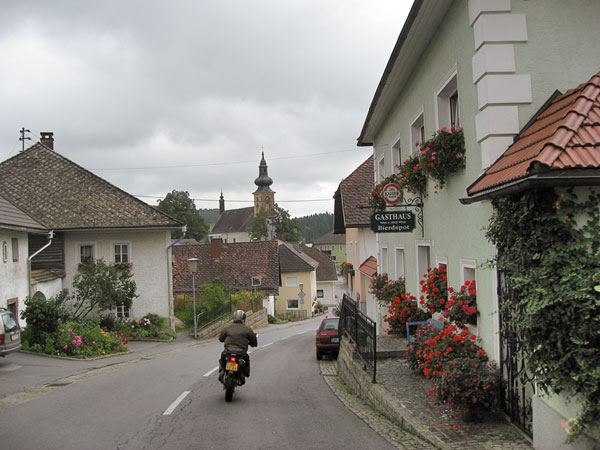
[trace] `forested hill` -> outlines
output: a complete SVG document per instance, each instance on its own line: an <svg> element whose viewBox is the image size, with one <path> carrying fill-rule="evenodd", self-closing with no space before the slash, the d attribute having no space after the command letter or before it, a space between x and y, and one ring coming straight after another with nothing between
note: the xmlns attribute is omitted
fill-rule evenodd
<svg viewBox="0 0 600 450"><path fill-rule="evenodd" d="M302 236L305 242L310 243L329 232L333 231L333 214L329 213L320 213L318 214L314 214L298 218L300 225Z"/></svg>

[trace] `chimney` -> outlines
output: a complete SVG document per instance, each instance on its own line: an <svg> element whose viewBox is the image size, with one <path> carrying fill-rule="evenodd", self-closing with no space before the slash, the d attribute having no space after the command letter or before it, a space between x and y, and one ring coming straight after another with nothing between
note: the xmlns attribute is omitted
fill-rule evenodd
<svg viewBox="0 0 600 450"><path fill-rule="evenodd" d="M216 260L220 259L221 253L222 240L220 236L215 236L211 238L211 244L210 242L211 248L210 247L211 254L211 258L212 260Z"/></svg>
<svg viewBox="0 0 600 450"><path fill-rule="evenodd" d="M54 148L53 144L54 144L53 132L41 132L40 143L53 150Z"/></svg>

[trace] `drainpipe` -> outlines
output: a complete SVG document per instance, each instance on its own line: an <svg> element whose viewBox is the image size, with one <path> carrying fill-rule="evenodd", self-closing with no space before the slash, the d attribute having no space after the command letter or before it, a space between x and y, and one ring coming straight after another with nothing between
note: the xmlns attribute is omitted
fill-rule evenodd
<svg viewBox="0 0 600 450"><path fill-rule="evenodd" d="M172 278L171 280L172 272L171 261L169 257L169 252L172 246L176 244L185 237L187 230L187 225L185 225L181 228L182 232L182 236L167 246L166 250L167 256L167 267L168 287L169 321L169 325L173 330L174 326L174 322L173 315L174 317L173 305Z"/></svg>
<svg viewBox="0 0 600 450"><path fill-rule="evenodd" d="M28 296L31 297L31 263L32 259L52 244L53 234L53 230L51 230L48 234L48 243L33 254L32 255L28 257L28 274L27 272L28 278L27 276L28 282Z"/></svg>

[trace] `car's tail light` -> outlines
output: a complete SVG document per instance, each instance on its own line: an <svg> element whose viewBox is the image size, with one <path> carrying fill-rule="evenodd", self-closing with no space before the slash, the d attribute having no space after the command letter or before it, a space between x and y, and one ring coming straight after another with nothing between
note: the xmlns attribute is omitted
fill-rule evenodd
<svg viewBox="0 0 600 450"><path fill-rule="evenodd" d="M4 334L0 334L0 345L2 345L6 342L4 342L5 340L5 336Z"/></svg>

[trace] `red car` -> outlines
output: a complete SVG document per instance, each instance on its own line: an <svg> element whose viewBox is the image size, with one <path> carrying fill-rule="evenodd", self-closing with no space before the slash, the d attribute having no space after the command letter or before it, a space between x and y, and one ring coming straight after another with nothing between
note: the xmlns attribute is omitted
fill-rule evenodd
<svg viewBox="0 0 600 450"><path fill-rule="evenodd" d="M339 326L339 318L335 317L333 318L325 318L321 323L316 334L316 356L317 360L322 360L323 354L328 353L338 357L340 341Z"/></svg>

